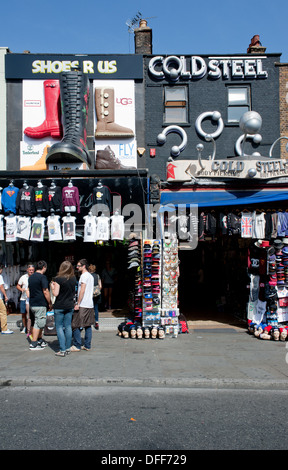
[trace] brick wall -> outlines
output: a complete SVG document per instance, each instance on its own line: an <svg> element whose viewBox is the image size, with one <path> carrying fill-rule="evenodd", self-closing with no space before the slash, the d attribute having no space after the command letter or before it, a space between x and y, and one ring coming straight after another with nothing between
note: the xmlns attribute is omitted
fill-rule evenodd
<svg viewBox="0 0 288 470"><path fill-rule="evenodd" d="M279 92L280 114L280 133L281 137L284 136L288 137L288 64L279 64ZM288 154L286 150L286 146L288 142L285 138L280 141L281 149L281 158L288 158Z"/></svg>

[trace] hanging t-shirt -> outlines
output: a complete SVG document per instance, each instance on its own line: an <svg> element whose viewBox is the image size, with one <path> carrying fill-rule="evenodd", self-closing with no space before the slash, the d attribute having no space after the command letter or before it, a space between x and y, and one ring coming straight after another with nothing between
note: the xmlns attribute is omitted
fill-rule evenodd
<svg viewBox="0 0 288 470"><path fill-rule="evenodd" d="M19 189L13 185L9 185L9 186L3 189L2 196L1 200L3 209L5 213L12 212L16 215L16 202Z"/></svg>
<svg viewBox="0 0 288 470"><path fill-rule="evenodd" d="M250 212L242 212L241 217L241 237L244 238L251 238L252 236L252 213Z"/></svg>
<svg viewBox="0 0 288 470"><path fill-rule="evenodd" d="M32 241L37 241L42 242L44 239L44 230L45 218L43 217L35 217L32 219L32 223L30 239Z"/></svg>
<svg viewBox="0 0 288 470"><path fill-rule="evenodd" d="M70 240L75 240L76 238L76 217L72 216L64 216L62 219L62 232L63 240L67 241Z"/></svg>
<svg viewBox="0 0 288 470"><path fill-rule="evenodd" d="M28 186L24 186L20 189L17 195L16 202L16 207L19 214L20 215L32 216L35 215L35 192L34 187L26 185Z"/></svg>
<svg viewBox="0 0 288 470"><path fill-rule="evenodd" d="M105 216L102 215L97 217L97 223L96 236L96 240L109 240L109 218Z"/></svg>
<svg viewBox="0 0 288 470"><path fill-rule="evenodd" d="M80 213L80 206L79 191L77 187L67 185L69 186L64 187L62 191L62 205L63 211L68 212L76 212Z"/></svg>
<svg viewBox="0 0 288 470"><path fill-rule="evenodd" d="M86 215L83 218L85 222L84 225L84 242L95 242L96 240L96 235L97 221L95 216Z"/></svg>
<svg viewBox="0 0 288 470"><path fill-rule="evenodd" d="M112 208L111 201L111 194L110 189L106 186L95 186L97 187L93 188L92 195L92 201L93 205L99 205L101 204L107 206L110 214L111 210L111 206Z"/></svg>
<svg viewBox="0 0 288 470"><path fill-rule="evenodd" d="M16 232L17 237L22 239L29 240L30 236L31 228L31 218L26 216L18 216L17 225L17 234Z"/></svg>
<svg viewBox="0 0 288 470"><path fill-rule="evenodd" d="M53 241L62 240L62 236L60 220L60 216L56 215L52 215L47 217L47 228L49 241Z"/></svg>
<svg viewBox="0 0 288 470"><path fill-rule="evenodd" d="M125 229L124 222L124 217L120 215L114 215L112 216L111 217L111 239L114 240L123 240L124 238L124 233Z"/></svg>
<svg viewBox="0 0 288 470"><path fill-rule="evenodd" d="M255 210L252 214L252 221L253 225L252 230L252 238L260 239L264 239L265 237L265 214L263 213L258 214Z"/></svg>
<svg viewBox="0 0 288 470"><path fill-rule="evenodd" d="M49 207L50 211L52 209L57 212L61 211L62 197L62 192L61 187L57 186L53 186L51 185L48 189L48 195Z"/></svg>
<svg viewBox="0 0 288 470"><path fill-rule="evenodd" d="M4 240L4 217L1 213L0 218L0 240Z"/></svg>
<svg viewBox="0 0 288 470"><path fill-rule="evenodd" d="M17 231L17 217L15 216L6 216L5 219L6 225L5 229L6 233L5 241L8 242L12 242L17 241L16 233Z"/></svg>
<svg viewBox="0 0 288 470"><path fill-rule="evenodd" d="M48 193L48 189L47 186L43 185L38 187L36 187L35 190L35 209L37 213L40 212L47 212L49 209Z"/></svg>

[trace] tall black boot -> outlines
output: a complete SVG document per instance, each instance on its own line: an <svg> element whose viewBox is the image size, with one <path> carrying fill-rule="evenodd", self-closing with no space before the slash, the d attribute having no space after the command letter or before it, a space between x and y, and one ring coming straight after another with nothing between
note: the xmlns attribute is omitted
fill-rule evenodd
<svg viewBox="0 0 288 470"><path fill-rule="evenodd" d="M91 167L92 164L86 142L87 136L87 130L89 94L89 82L88 77L79 71L69 71L60 73L60 91L62 114L62 120L64 136L62 140L52 145L47 154L46 163L56 163L77 162L81 161Z"/></svg>

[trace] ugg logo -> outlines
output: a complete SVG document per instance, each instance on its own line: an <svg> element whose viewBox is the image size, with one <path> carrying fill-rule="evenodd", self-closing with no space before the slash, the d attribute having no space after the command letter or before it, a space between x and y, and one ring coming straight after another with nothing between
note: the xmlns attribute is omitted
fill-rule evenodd
<svg viewBox="0 0 288 470"><path fill-rule="evenodd" d="M116 102L117 104L126 105L132 104L132 99L130 98L116 98Z"/></svg>

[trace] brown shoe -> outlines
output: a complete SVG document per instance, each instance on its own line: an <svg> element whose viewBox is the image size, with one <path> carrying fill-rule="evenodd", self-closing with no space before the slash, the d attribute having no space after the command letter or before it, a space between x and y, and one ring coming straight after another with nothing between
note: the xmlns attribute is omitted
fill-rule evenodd
<svg viewBox="0 0 288 470"><path fill-rule="evenodd" d="M96 156L96 162L95 169L117 169L124 170L137 169L134 167L128 167L122 164L113 151L110 147L111 146L106 146L104 150L98 150Z"/></svg>

